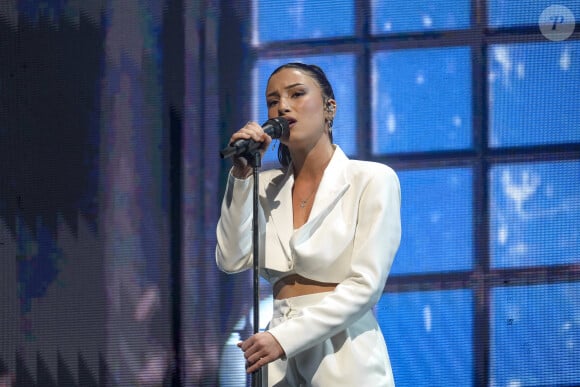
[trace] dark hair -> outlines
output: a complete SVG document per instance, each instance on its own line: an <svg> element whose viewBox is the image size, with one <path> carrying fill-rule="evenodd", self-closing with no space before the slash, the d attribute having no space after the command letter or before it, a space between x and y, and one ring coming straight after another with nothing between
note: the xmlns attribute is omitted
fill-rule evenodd
<svg viewBox="0 0 580 387"><path fill-rule="evenodd" d="M272 76L284 69L296 69L305 73L314 79L322 90L323 106L327 107L328 100L335 99L333 89L323 70L319 66L300 63L298 62L292 62L280 66L272 72L268 80L269 81ZM291 156L288 147L280 142L278 149L278 159L282 166L287 167L291 161ZM332 131L333 120L329 120L329 133L330 141L333 142Z"/></svg>

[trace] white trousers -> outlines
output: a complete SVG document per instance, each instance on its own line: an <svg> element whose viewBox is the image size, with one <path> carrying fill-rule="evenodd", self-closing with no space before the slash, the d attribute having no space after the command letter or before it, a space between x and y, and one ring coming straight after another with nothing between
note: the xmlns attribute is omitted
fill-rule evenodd
<svg viewBox="0 0 580 387"><path fill-rule="evenodd" d="M320 343L288 359L281 359L271 363L263 368L263 385L272 387L293 386L332 387L336 386L377 387L394 387L394 381L385 341L372 311L368 311L360 319L343 331ZM319 293L310 295L294 297L282 300L274 300L274 309L270 327L276 326L301 314L303 308L318 302L329 293Z"/></svg>

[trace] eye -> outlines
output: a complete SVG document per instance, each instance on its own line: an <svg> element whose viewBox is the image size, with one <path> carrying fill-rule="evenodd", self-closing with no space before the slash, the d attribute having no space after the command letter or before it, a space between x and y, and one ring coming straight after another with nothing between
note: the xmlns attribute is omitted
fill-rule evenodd
<svg viewBox="0 0 580 387"><path fill-rule="evenodd" d="M275 100L271 100L267 102L267 107L269 108L275 105L278 102Z"/></svg>
<svg viewBox="0 0 580 387"><path fill-rule="evenodd" d="M299 91L295 91L292 95L293 98L296 98L301 96L305 94L305 92L301 90Z"/></svg>

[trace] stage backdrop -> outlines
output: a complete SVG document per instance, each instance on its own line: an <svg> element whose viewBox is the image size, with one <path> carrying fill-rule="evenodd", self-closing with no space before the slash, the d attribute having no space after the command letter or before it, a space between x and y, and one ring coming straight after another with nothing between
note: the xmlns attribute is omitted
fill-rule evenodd
<svg viewBox="0 0 580 387"><path fill-rule="evenodd" d="M0 175L0 372L4 382L12 378L16 385L60 386L133 385L160 384L171 376L174 355L171 339L169 234L168 123L163 85L163 47L161 39L164 4L160 2L112 1L77 2L9 1L0 5L0 164L2 168Z"/></svg>

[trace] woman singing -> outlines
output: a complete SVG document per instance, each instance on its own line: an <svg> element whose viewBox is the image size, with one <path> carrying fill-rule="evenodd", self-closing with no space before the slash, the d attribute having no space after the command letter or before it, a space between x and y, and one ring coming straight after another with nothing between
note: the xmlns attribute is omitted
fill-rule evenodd
<svg viewBox="0 0 580 387"><path fill-rule="evenodd" d="M365 161L349 160L339 146L333 144L332 128L336 107L333 90L323 71L318 66L290 63L277 68L269 78L266 94L269 118L284 117L289 121L289 130L280 140L278 155L281 167L261 172L259 197L260 251L259 263L261 275L272 284L274 301L273 317L266 331L255 334L239 344L247 362L247 372L253 372L263 367L268 386L394 386L394 381L385 342L372 310L381 296L401 237L399 180L393 170L384 164ZM237 157L230 172L217 229L216 261L222 271L236 273L252 267L252 168L243 157ZM252 139L263 144L259 150L264 153L272 140L256 122L249 122L230 137L232 143L239 139Z"/></svg>

